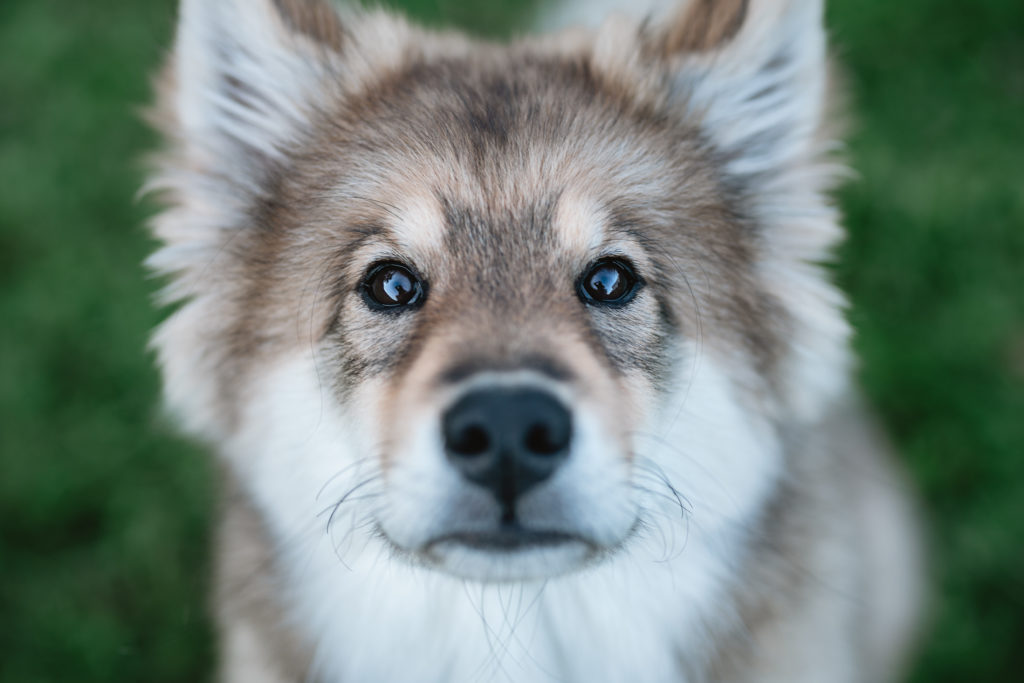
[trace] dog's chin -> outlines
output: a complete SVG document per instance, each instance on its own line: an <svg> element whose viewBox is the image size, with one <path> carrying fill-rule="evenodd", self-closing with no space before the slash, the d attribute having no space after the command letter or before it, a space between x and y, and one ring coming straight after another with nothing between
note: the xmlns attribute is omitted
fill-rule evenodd
<svg viewBox="0 0 1024 683"><path fill-rule="evenodd" d="M516 582L548 579L577 570L591 563L601 552L597 545L581 537L560 532L532 531L516 527L484 532L479 531L450 533L431 540L418 554L431 566L459 578L490 583Z"/></svg>

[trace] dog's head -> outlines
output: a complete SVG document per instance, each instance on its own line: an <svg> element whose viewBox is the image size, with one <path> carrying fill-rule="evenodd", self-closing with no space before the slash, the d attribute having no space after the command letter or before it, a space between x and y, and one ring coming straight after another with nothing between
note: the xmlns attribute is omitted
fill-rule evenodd
<svg viewBox="0 0 1024 683"><path fill-rule="evenodd" d="M418 30L383 12L348 11L299 0L184 0L174 57L162 81L160 123L171 142L155 181L172 206L155 223L163 246L151 265L173 276L169 298L186 301L156 335L170 401L193 430L219 443L280 539L329 535L343 560L380 541L410 558L460 576L493 581L552 576L600 559L631 543L661 545L676 526L724 548L763 509L781 473L780 434L792 421L810 420L844 382L845 334L838 297L816 266L836 236L835 218L822 196L832 175L822 162L825 61L819 2L813 0L695 1L668 20L637 25L619 16L592 34L578 30L502 46Z"/></svg>

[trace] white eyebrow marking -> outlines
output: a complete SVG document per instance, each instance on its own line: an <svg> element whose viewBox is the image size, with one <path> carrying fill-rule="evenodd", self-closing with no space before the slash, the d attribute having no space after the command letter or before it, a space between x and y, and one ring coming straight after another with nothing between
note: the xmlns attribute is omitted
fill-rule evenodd
<svg viewBox="0 0 1024 683"><path fill-rule="evenodd" d="M575 192L564 192L556 205L553 223L554 230L563 244L575 253L589 254L599 249L606 237L605 228L608 217L600 204L589 197Z"/></svg>
<svg viewBox="0 0 1024 683"><path fill-rule="evenodd" d="M402 251L412 254L426 254L437 251L443 247L445 231L445 223L442 208L436 198L426 193L410 193L400 198L394 205L395 211L389 213L393 220L389 222L388 226L396 244Z"/></svg>

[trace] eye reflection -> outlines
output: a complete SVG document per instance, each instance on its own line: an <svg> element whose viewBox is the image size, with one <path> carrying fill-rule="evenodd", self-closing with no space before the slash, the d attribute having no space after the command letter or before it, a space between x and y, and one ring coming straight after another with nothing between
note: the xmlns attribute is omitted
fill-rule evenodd
<svg viewBox="0 0 1024 683"><path fill-rule="evenodd" d="M372 268L362 286L364 296L372 307L393 309L412 306L421 303L422 299L423 287L419 279L406 267L395 263L385 263Z"/></svg>
<svg viewBox="0 0 1024 683"><path fill-rule="evenodd" d="M628 302L637 291L639 282L632 270L625 262L619 259L603 259L594 264L585 274L580 282L579 291L580 296L585 302L595 304L622 304Z"/></svg>

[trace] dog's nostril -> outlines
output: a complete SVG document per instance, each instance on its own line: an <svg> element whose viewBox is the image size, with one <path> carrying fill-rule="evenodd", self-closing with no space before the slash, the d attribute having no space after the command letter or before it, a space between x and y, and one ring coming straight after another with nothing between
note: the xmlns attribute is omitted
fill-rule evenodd
<svg viewBox="0 0 1024 683"><path fill-rule="evenodd" d="M530 428L527 433L525 439L524 444L528 452L539 455L554 455L561 452L567 445L567 439L559 439L551 430L548 425L542 424L537 424Z"/></svg>
<svg viewBox="0 0 1024 683"><path fill-rule="evenodd" d="M462 456L471 457L482 455L490 450L491 442L490 437L485 429L478 425L471 425L464 428L451 440L447 444L449 450Z"/></svg>

